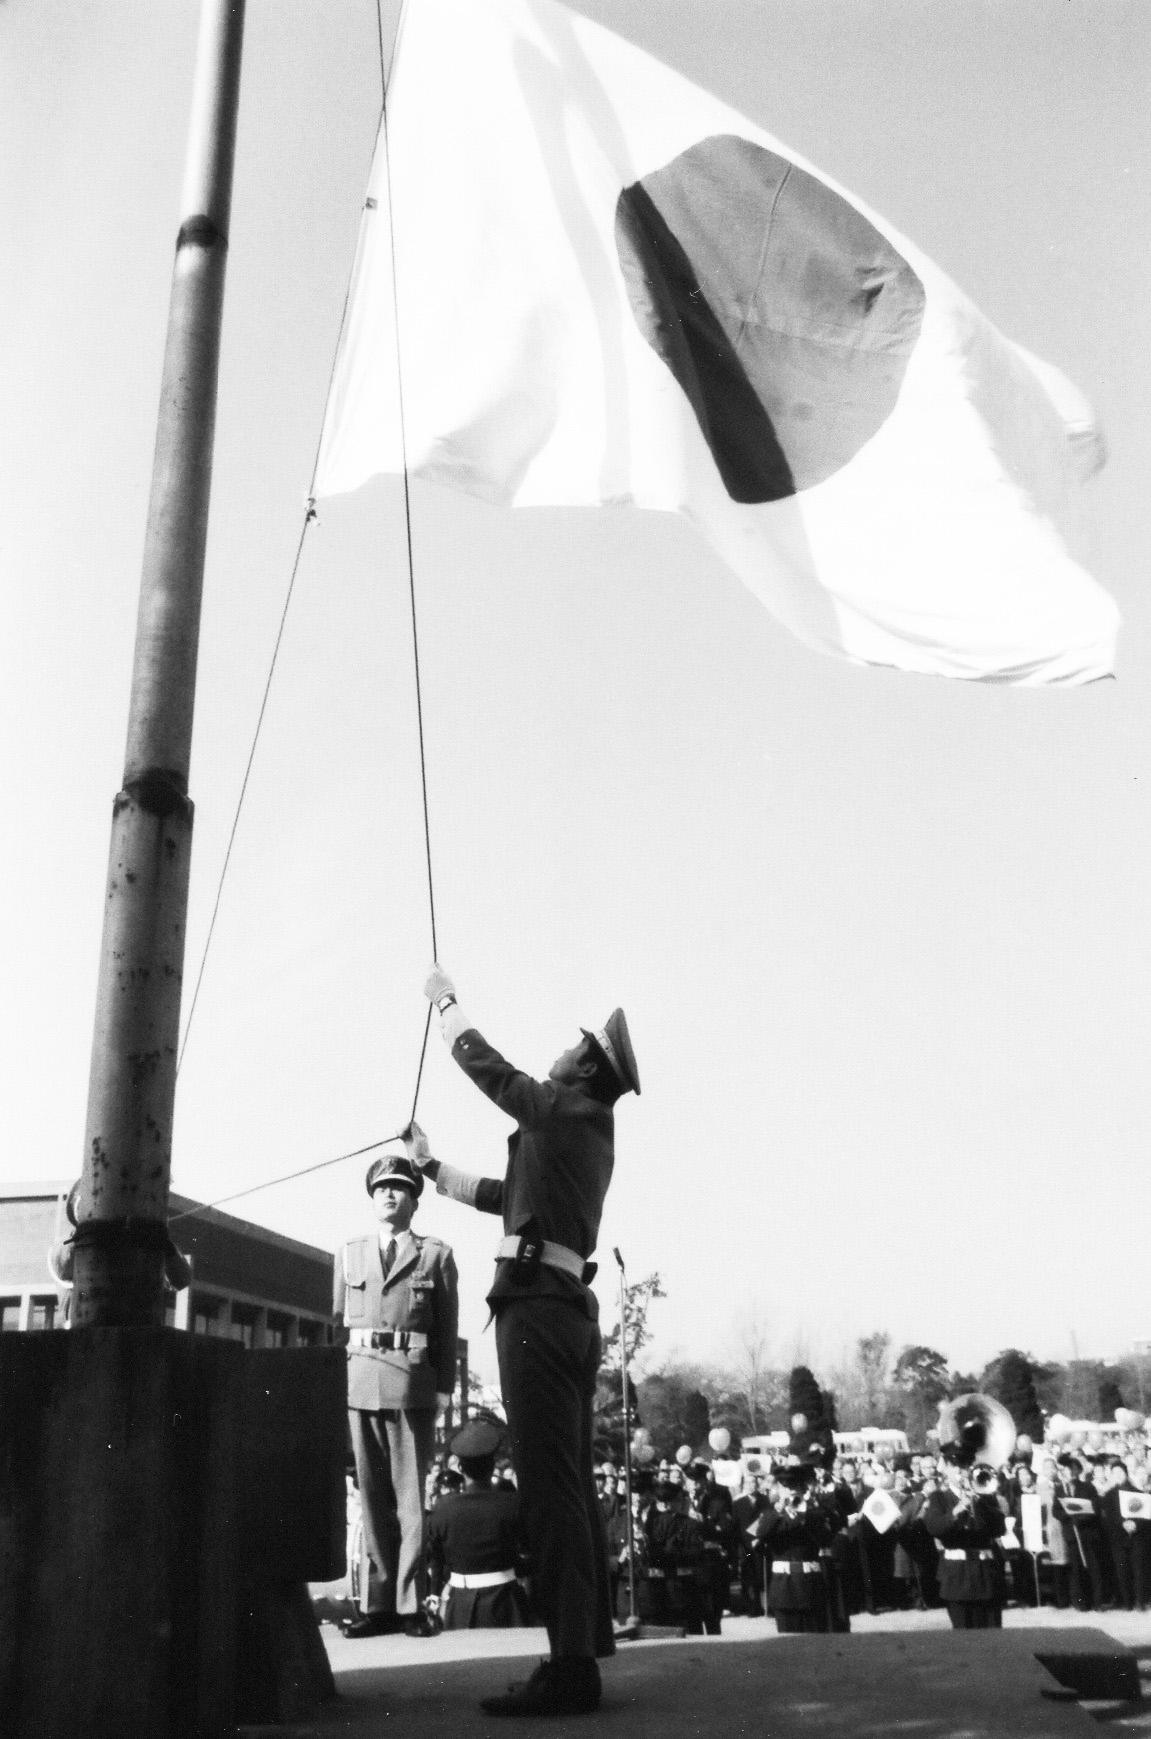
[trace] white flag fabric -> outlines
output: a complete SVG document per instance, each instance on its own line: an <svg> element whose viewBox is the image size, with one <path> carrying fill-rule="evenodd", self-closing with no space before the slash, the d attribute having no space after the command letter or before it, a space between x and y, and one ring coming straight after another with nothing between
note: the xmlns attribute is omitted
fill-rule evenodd
<svg viewBox="0 0 1151 1739"><path fill-rule="evenodd" d="M884 221L743 116L636 47L551 0L406 0L388 103L388 131L378 144L314 486L317 497L354 489L373 474L402 470L509 505L631 504L685 513L765 606L809 645L854 661L952 677L1030 684L1082 683L1111 673L1118 614L1111 599L1065 550L1053 521L1074 488L1103 458L1089 409L1061 374L1003 338L943 273Z"/></svg>

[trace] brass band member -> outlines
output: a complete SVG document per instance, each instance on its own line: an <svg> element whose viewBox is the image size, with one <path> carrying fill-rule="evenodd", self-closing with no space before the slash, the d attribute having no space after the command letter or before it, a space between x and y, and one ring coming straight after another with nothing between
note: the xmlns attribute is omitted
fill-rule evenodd
<svg viewBox="0 0 1151 1739"><path fill-rule="evenodd" d="M922 1523L942 1549L939 1567L939 1589L953 1628L998 1628L1002 1625L1003 1569L996 1543L1006 1530L1006 1519L997 1497L995 1474L987 1467L964 1465L961 1451L944 1446L943 1455L948 1462L946 1487L931 1494L922 1511Z"/></svg>
<svg viewBox="0 0 1151 1739"><path fill-rule="evenodd" d="M767 1607L780 1633L828 1632L831 1628L828 1588L820 1553L829 1544L836 1529L827 1505L814 1499L816 1469L811 1461L796 1462L776 1469L776 1488L771 1505L759 1515L750 1531L764 1545L770 1577L767 1589Z"/></svg>

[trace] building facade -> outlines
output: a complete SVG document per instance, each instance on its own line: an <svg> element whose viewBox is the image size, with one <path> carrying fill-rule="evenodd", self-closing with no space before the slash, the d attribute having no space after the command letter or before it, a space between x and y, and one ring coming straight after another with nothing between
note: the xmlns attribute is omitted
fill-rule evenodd
<svg viewBox="0 0 1151 1739"><path fill-rule="evenodd" d="M169 1203L171 1236L193 1266L190 1287L167 1296L166 1319L169 1325L199 1333L237 1340L250 1347L289 1347L327 1344L337 1338L331 1311L333 1254L174 1194ZM0 1331L52 1329L66 1325L68 1288L56 1280L48 1264L49 1250L70 1232L64 1208L70 1182L0 1185Z"/></svg>
<svg viewBox="0 0 1151 1739"><path fill-rule="evenodd" d="M333 1254L173 1193L169 1200L169 1232L192 1266L190 1286L166 1297L166 1324L195 1333L233 1339L251 1348L319 1346L345 1340L345 1330L332 1318ZM67 1326L69 1287L58 1282L49 1265L49 1251L70 1233L65 1207L71 1180L56 1182L0 1184L0 1332L48 1330ZM458 1342L456 1405L448 1419L467 1418L468 1344L462 1337Z"/></svg>

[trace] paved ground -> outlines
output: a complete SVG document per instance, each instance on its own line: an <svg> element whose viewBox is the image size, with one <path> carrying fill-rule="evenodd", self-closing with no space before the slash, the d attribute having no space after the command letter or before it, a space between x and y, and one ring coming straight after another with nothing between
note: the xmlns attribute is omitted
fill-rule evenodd
<svg viewBox="0 0 1151 1739"><path fill-rule="evenodd" d="M1059 1687L1036 1659L1036 1651L1132 1649L1151 1673L1151 1615L1077 1613L1008 1611L1003 1632L953 1634L943 1612L858 1617L850 1637L782 1637L763 1619L725 1619L722 1637L626 1642L604 1667L605 1703L595 1716L510 1725L510 1733L598 1739L609 1733L630 1739L875 1739L899 1733L926 1739L1087 1739L1102 1720L1117 1733L1151 1736L1151 1714L1142 1703L1084 1704L1050 1697ZM322 1629L340 1696L313 1722L260 1731L284 1739L332 1739L381 1733L392 1723L408 1739L443 1739L461 1732L473 1739L509 1738L509 1723L483 1717L477 1699L527 1672L546 1648L542 1631L450 1633L423 1642L396 1636L350 1642L327 1623Z"/></svg>

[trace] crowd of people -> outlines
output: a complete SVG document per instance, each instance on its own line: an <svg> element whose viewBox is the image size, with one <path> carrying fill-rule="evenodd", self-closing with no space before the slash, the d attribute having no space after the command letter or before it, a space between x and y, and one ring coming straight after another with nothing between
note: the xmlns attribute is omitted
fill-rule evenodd
<svg viewBox="0 0 1151 1739"><path fill-rule="evenodd" d="M413 1121L402 1134L404 1153L374 1159L364 1179L375 1225L344 1243L335 1260L333 1307L347 1334L349 1431L362 1519L364 1562L343 1634L355 1640L396 1630L423 1637L438 1627L543 1623L550 1652L528 1680L481 1700L485 1714L534 1718L591 1712L601 1701L599 1660L613 1654L620 1623L648 1622L716 1635L726 1612L768 1613L780 1631L845 1631L856 1612L943 1605L957 1629L999 1625L1004 1602L1146 1607L1151 1586L1151 1526L1146 1435L1140 1428L1117 1454L1074 1443L1050 1458L1019 1441L1003 1407L988 1425L986 1397L967 1397L937 1455L836 1456L831 1433L812 1432L797 1414L785 1455L726 1464L687 1451L673 1463L594 1471L594 1401L602 1351L593 1259L614 1162L614 1106L641 1086L626 1019L621 1008L559 1055L541 1081L512 1066L461 1011L452 979L435 963L423 986L454 1060L473 1085L513 1124L504 1176L475 1175L434 1154L428 1135ZM450 1245L412 1225L426 1183L449 1202L497 1217L502 1230L486 1295L493 1326L511 1467L497 1472L500 1428L474 1421L451 1444L455 1460L429 1481L435 1435L455 1385L459 1279Z"/></svg>
<svg viewBox="0 0 1151 1739"><path fill-rule="evenodd" d="M618 1612L631 1601L641 1622L682 1624L689 1632L717 1632L724 1611L771 1616L780 1631L843 1631L853 1615L946 1607L956 1627L995 1626L1005 1605L1147 1610L1151 1602L1151 1494L1151 1449L1142 1429L1097 1446L1073 1442L1037 1450L1025 1436L998 1468L942 1449L900 1454L884 1447L867 1457L838 1455L794 1433L787 1451L775 1458L748 1456L735 1465L700 1458L631 1469L632 1526L627 1528L624 1477L612 1463L601 1464L597 1478L611 1549Z"/></svg>
<svg viewBox="0 0 1151 1739"><path fill-rule="evenodd" d="M849 1631L853 1615L945 1608L957 1628L996 1626L1005 1606L1145 1610L1151 1606L1151 1446L1143 1429L1089 1443L1080 1438L1038 1449L1024 1436L998 1468L937 1448L902 1454L884 1445L868 1456L834 1454L797 1420L786 1450L774 1457L749 1455L733 1460L688 1454L649 1465L597 1464L596 1491L606 1539L616 1622L680 1628L690 1634L720 1634L725 1614L770 1618L780 1632ZM540 1623L518 1511L515 1473L499 1425L478 1419L463 1429L431 1470L427 1491L426 1608L436 1629Z"/></svg>

